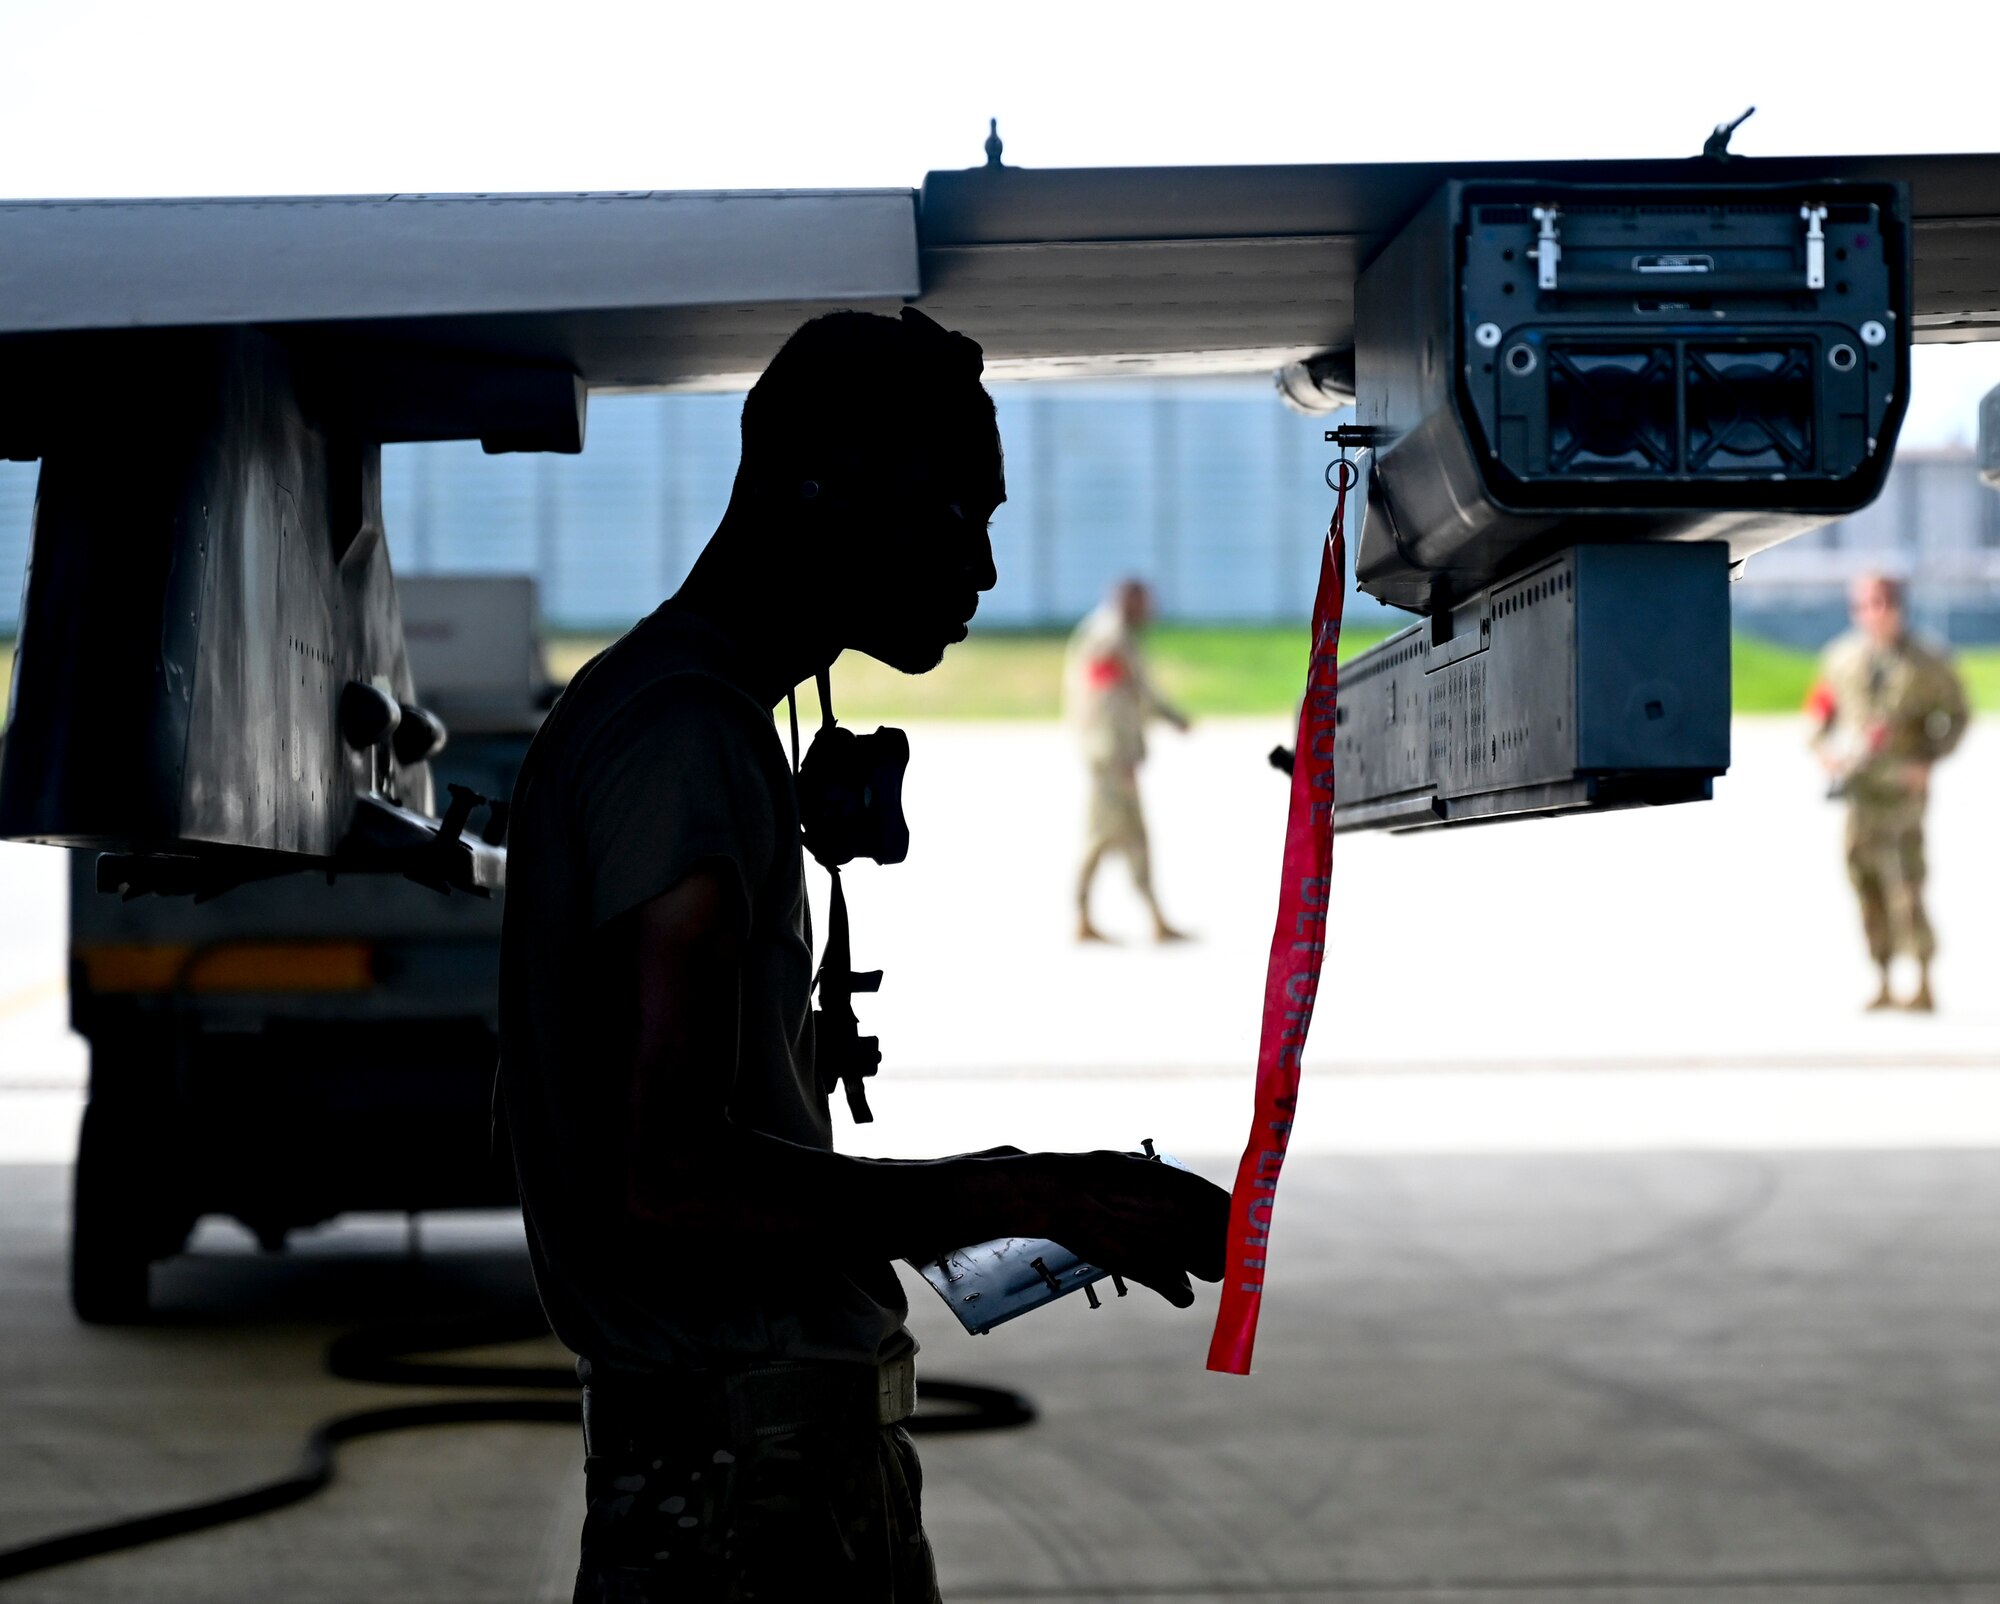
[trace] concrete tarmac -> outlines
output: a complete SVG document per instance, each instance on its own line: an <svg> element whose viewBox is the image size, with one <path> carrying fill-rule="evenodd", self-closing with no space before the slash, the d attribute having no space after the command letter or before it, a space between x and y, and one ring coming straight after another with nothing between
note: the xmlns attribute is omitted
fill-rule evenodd
<svg viewBox="0 0 2000 1604"><path fill-rule="evenodd" d="M928 1521L950 1600L1558 1600L1573 1604L2000 1602L2000 1277L2000 1157L1983 1153L1306 1158L1290 1171L1255 1376L1239 1380L1202 1371L1211 1293L1184 1315L1138 1291L1093 1313L1075 1299L974 1340L911 1278L926 1371L1022 1388L1044 1415L1024 1431L923 1441ZM76 1328L61 1301L62 1171L0 1168L0 1545L108 1515L230 1490L289 1467L308 1425L325 1414L445 1395L328 1380L318 1362L331 1334L365 1320L530 1310L517 1226L491 1216L434 1222L413 1259L399 1221L362 1220L317 1233L279 1261L212 1227L198 1254L158 1271L162 1323L122 1332ZM244 1524L19 1580L0 1595L37 1604L469 1604L566 1599L579 1511L580 1445L567 1428L486 1425L415 1431L344 1447L338 1484L312 1502Z"/></svg>
<svg viewBox="0 0 2000 1604"><path fill-rule="evenodd" d="M1557 1600L1582 1604L2000 1601L2000 1002L1990 806L2000 782L2000 731L1983 723L1939 779L1932 833L1941 1015L1861 1016L1870 981L1838 856L1839 809L1823 804L1794 720L1740 721L1736 765L1711 805L1420 838L1343 837L1336 855L1334 943L1277 1230L1256 1376L1210 1377L1201 1368L1214 1293L1182 1315L1140 1293L1092 1314L1077 1299L975 1340L911 1277L913 1317L929 1372L1022 1387L1045 1411L1027 1432L926 1440L927 1515L952 1600ZM1260 761L1280 726L1246 720L1161 737L1148 780L1162 892L1198 942L1079 950L1068 939L1070 866L1083 792L1060 731L1037 725L914 730L911 864L853 876L856 961L890 975L862 1017L887 1043L876 1125L841 1135L853 1151L919 1154L988 1144L1129 1146L1147 1134L1224 1180L1243 1132L1285 787ZM85 1057L63 1028L63 865L44 850L0 847L0 1547L101 1517L223 1492L288 1469L311 1422L333 1412L447 1395L328 1379L320 1356L334 1333L374 1319L533 1313L517 1222L491 1215L426 1218L415 1251L400 1218L344 1219L269 1259L231 1224L205 1223L190 1254L155 1271L159 1324L120 1332L75 1326L63 1301L64 1201ZM452 1604L567 1598L579 1512L580 1444L563 1428L490 1425L424 1430L350 1444L329 1493L260 1520L0 1586L8 1600ZM1100 889L1101 922L1136 934L1139 910L1113 864Z"/></svg>

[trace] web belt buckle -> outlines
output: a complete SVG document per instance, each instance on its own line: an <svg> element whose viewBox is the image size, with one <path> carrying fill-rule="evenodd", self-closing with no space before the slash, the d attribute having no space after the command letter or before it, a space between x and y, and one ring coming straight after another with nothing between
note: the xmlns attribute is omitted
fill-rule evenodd
<svg viewBox="0 0 2000 1604"><path fill-rule="evenodd" d="M727 1411L731 1432L744 1440L789 1435L800 1430L827 1427L888 1426L907 1418L915 1412L917 1397L913 1358L905 1357L872 1367L872 1378L862 1366L782 1362L736 1374L727 1383Z"/></svg>

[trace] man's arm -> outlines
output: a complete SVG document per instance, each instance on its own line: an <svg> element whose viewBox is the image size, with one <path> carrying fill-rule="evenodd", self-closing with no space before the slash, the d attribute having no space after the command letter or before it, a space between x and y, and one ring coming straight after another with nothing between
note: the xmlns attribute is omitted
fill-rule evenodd
<svg viewBox="0 0 2000 1604"><path fill-rule="evenodd" d="M1940 652L1936 658L1932 672L1934 679L1933 706L1924 723L1928 762L1934 762L1951 754L1959 744L1969 724L1970 712L1963 682L1956 665L1949 657Z"/></svg>
<svg viewBox="0 0 2000 1604"><path fill-rule="evenodd" d="M1219 1187L1170 1167L1113 1153L1024 1155L1007 1151L917 1162L866 1160L809 1148L739 1126L726 1112L736 1069L740 976L748 912L740 885L729 865L701 865L668 891L606 923L596 937L608 1004L627 1013L610 1036L623 1045L622 1081L628 1118L622 1164L628 1214L669 1253L728 1256L840 1250L843 1257L927 1259L955 1246L1003 1235L1047 1235L1086 1259L1151 1287L1180 1307L1193 1301L1187 1277L1220 1278L1229 1198Z"/></svg>
<svg viewBox="0 0 2000 1604"><path fill-rule="evenodd" d="M1160 719L1183 731L1191 727L1187 715L1161 693L1152 678L1148 666L1136 641L1131 641L1124 648L1124 656L1132 682L1147 716Z"/></svg>

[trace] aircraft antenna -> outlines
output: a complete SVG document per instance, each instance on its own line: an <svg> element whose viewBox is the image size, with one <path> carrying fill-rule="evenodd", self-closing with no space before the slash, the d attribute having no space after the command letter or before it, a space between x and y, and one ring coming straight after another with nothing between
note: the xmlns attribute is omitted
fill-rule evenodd
<svg viewBox="0 0 2000 1604"><path fill-rule="evenodd" d="M1726 161L1732 159L1732 154L1728 147L1735 131L1756 111L1753 104L1732 120L1717 124L1705 142L1702 153L1703 160Z"/></svg>
<svg viewBox="0 0 2000 1604"><path fill-rule="evenodd" d="M989 118L989 133L983 145L986 157L985 167L991 171L1003 167L1002 158L1003 144L997 130L997 118Z"/></svg>

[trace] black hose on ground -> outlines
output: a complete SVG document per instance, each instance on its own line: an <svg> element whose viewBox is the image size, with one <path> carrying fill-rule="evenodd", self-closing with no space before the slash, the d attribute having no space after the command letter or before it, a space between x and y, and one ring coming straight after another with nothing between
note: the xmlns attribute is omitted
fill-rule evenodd
<svg viewBox="0 0 2000 1604"><path fill-rule="evenodd" d="M487 1397L361 1410L328 1418L312 1428L293 1471L239 1492L66 1532L0 1551L0 1582L82 1560L220 1526L299 1504L332 1483L339 1445L359 1438L421 1427L501 1422L578 1426L581 1408L573 1396L561 1399ZM324 1359L328 1373L346 1380L381 1384L577 1392L577 1378L570 1367L453 1363L433 1357L453 1350L504 1345L545 1337L547 1329L463 1322L368 1326L343 1334L329 1345ZM1037 1418L1034 1403L1012 1390L946 1380L920 1382L920 1411L905 1424L912 1433L951 1434L1026 1426ZM931 1412L933 1402L954 1406Z"/></svg>

